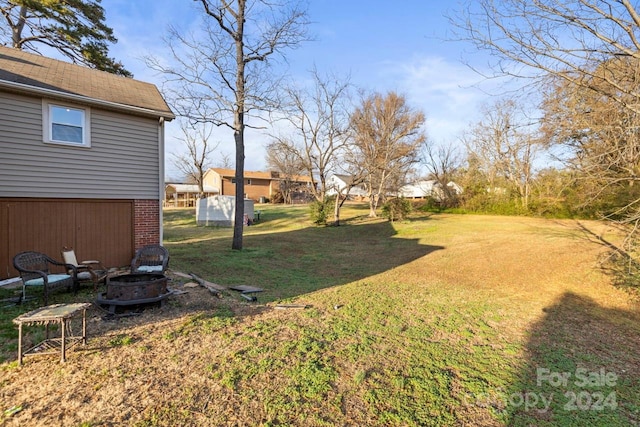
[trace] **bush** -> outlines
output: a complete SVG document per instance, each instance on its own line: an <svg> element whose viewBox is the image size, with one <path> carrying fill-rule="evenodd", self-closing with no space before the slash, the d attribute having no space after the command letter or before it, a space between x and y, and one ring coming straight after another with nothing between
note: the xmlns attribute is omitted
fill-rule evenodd
<svg viewBox="0 0 640 427"><path fill-rule="evenodd" d="M284 203L284 197L281 191L279 190L277 190L277 191L271 194L270 202L274 204L280 204Z"/></svg>
<svg viewBox="0 0 640 427"><path fill-rule="evenodd" d="M328 199L323 202L315 201L310 204L310 217L312 222L318 225L324 225L327 223L327 219L332 215L334 207L334 199Z"/></svg>
<svg viewBox="0 0 640 427"><path fill-rule="evenodd" d="M412 205L407 199L403 198L395 198L389 200L383 204L382 209L382 215L392 221L405 219L408 216L412 209Z"/></svg>
<svg viewBox="0 0 640 427"><path fill-rule="evenodd" d="M502 194L481 192L473 194L467 194L461 206L465 211L473 213L479 213L497 215L507 215L512 216L525 215L529 214L529 210L524 208L521 204L520 200L516 197L507 193Z"/></svg>
<svg viewBox="0 0 640 427"><path fill-rule="evenodd" d="M424 199L422 199L412 202L413 209L420 211L427 212L442 212L446 210L440 202L440 201L433 197L429 196Z"/></svg>

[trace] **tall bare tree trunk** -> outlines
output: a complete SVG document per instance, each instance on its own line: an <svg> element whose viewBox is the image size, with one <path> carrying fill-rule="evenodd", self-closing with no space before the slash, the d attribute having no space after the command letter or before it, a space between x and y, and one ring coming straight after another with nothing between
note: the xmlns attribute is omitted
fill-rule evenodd
<svg viewBox="0 0 640 427"><path fill-rule="evenodd" d="M371 194L370 198L369 203L370 208L369 217L373 218L377 217L376 209L377 209L379 197L379 194Z"/></svg>
<svg viewBox="0 0 640 427"><path fill-rule="evenodd" d="M177 65L165 66L164 62L152 57L147 57L147 63L154 69L166 74L169 97L178 114L198 123L209 123L231 129L236 147L235 182L235 207L232 249L239 250L243 248L244 208L245 129L253 111L275 111L280 103L274 89L280 82L270 69L269 58L297 45L306 40L307 12L299 0L196 0L202 6L205 16L203 34L199 37L183 36L175 28L170 28L167 44ZM248 21L249 31L245 34L245 25Z"/></svg>
<svg viewBox="0 0 640 427"><path fill-rule="evenodd" d="M243 245L244 208L244 133L241 127L240 129L234 132L234 136L236 148L236 163L235 178L236 182L235 189L235 205L234 230L232 244L232 249L237 250L242 249Z"/></svg>
<svg viewBox="0 0 640 427"><path fill-rule="evenodd" d="M336 195L335 203L334 208L334 225L339 227L340 223L340 216L341 198L341 194L339 190Z"/></svg>
<svg viewBox="0 0 640 427"><path fill-rule="evenodd" d="M22 33L26 22L27 6L21 6L18 21L12 28L12 48L22 49L23 40Z"/></svg>
<svg viewBox="0 0 640 427"><path fill-rule="evenodd" d="M235 209L234 228L232 244L232 249L237 250L242 249L243 245L244 209L244 159L245 161L244 132L245 86L244 30L245 14L245 8L246 4L244 0L238 0L237 38L235 42L237 71L236 76L236 105L234 121L234 137L236 149L236 164L235 177L236 181L235 190Z"/></svg>

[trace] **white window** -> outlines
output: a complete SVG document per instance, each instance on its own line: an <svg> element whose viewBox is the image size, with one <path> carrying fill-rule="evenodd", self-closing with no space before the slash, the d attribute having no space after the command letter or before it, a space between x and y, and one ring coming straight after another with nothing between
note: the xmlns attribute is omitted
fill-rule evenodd
<svg viewBox="0 0 640 427"><path fill-rule="evenodd" d="M81 108L74 106L60 104L56 104L43 101L43 142L84 147L90 147L90 112L89 108Z"/></svg>

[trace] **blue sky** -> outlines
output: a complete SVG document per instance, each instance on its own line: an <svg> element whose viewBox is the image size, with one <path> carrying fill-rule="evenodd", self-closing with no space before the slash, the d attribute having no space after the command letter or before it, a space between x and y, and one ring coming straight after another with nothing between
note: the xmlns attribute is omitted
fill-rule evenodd
<svg viewBox="0 0 640 427"><path fill-rule="evenodd" d="M422 110L427 117L426 130L432 142L439 143L455 142L463 129L471 122L479 119L477 114L480 105L488 100L488 87L479 75L470 70L462 61L470 59L464 53L469 47L457 42L445 41L451 31L446 15L454 2L431 0L405 0L401 2L390 2L386 0L310 0L309 17L313 23L309 29L315 40L305 43L296 50L287 52L288 72L292 79L309 79L308 70L315 66L321 72L350 75L352 84L370 91L385 92L393 89L406 96L411 106ZM165 55L162 38L169 24L184 29L198 25L199 13L197 3L191 0L102 0L108 25L112 27L119 41L109 52L134 73L135 78L160 85L162 77L146 67L142 57L152 55L161 58ZM270 139L265 132L252 132L247 135L245 170L265 170L264 147ZM167 152L180 152L179 132L175 122L167 125ZM218 135L221 142L219 150L233 156L234 148L231 133ZM178 178L177 173L171 164L167 164L167 178Z"/></svg>

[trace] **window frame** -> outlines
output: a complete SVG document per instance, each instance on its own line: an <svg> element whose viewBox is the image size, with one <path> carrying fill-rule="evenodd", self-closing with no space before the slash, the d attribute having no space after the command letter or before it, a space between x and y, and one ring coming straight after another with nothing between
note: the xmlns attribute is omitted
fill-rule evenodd
<svg viewBox="0 0 640 427"><path fill-rule="evenodd" d="M46 100L43 99L42 115L43 119L43 142L48 144L61 145L70 147L85 148L91 148L91 131L90 127L91 117L91 111L89 107L82 106L61 102ZM56 122L53 122L53 109L55 108L69 109L83 113L82 122L82 143L53 139L53 126Z"/></svg>

